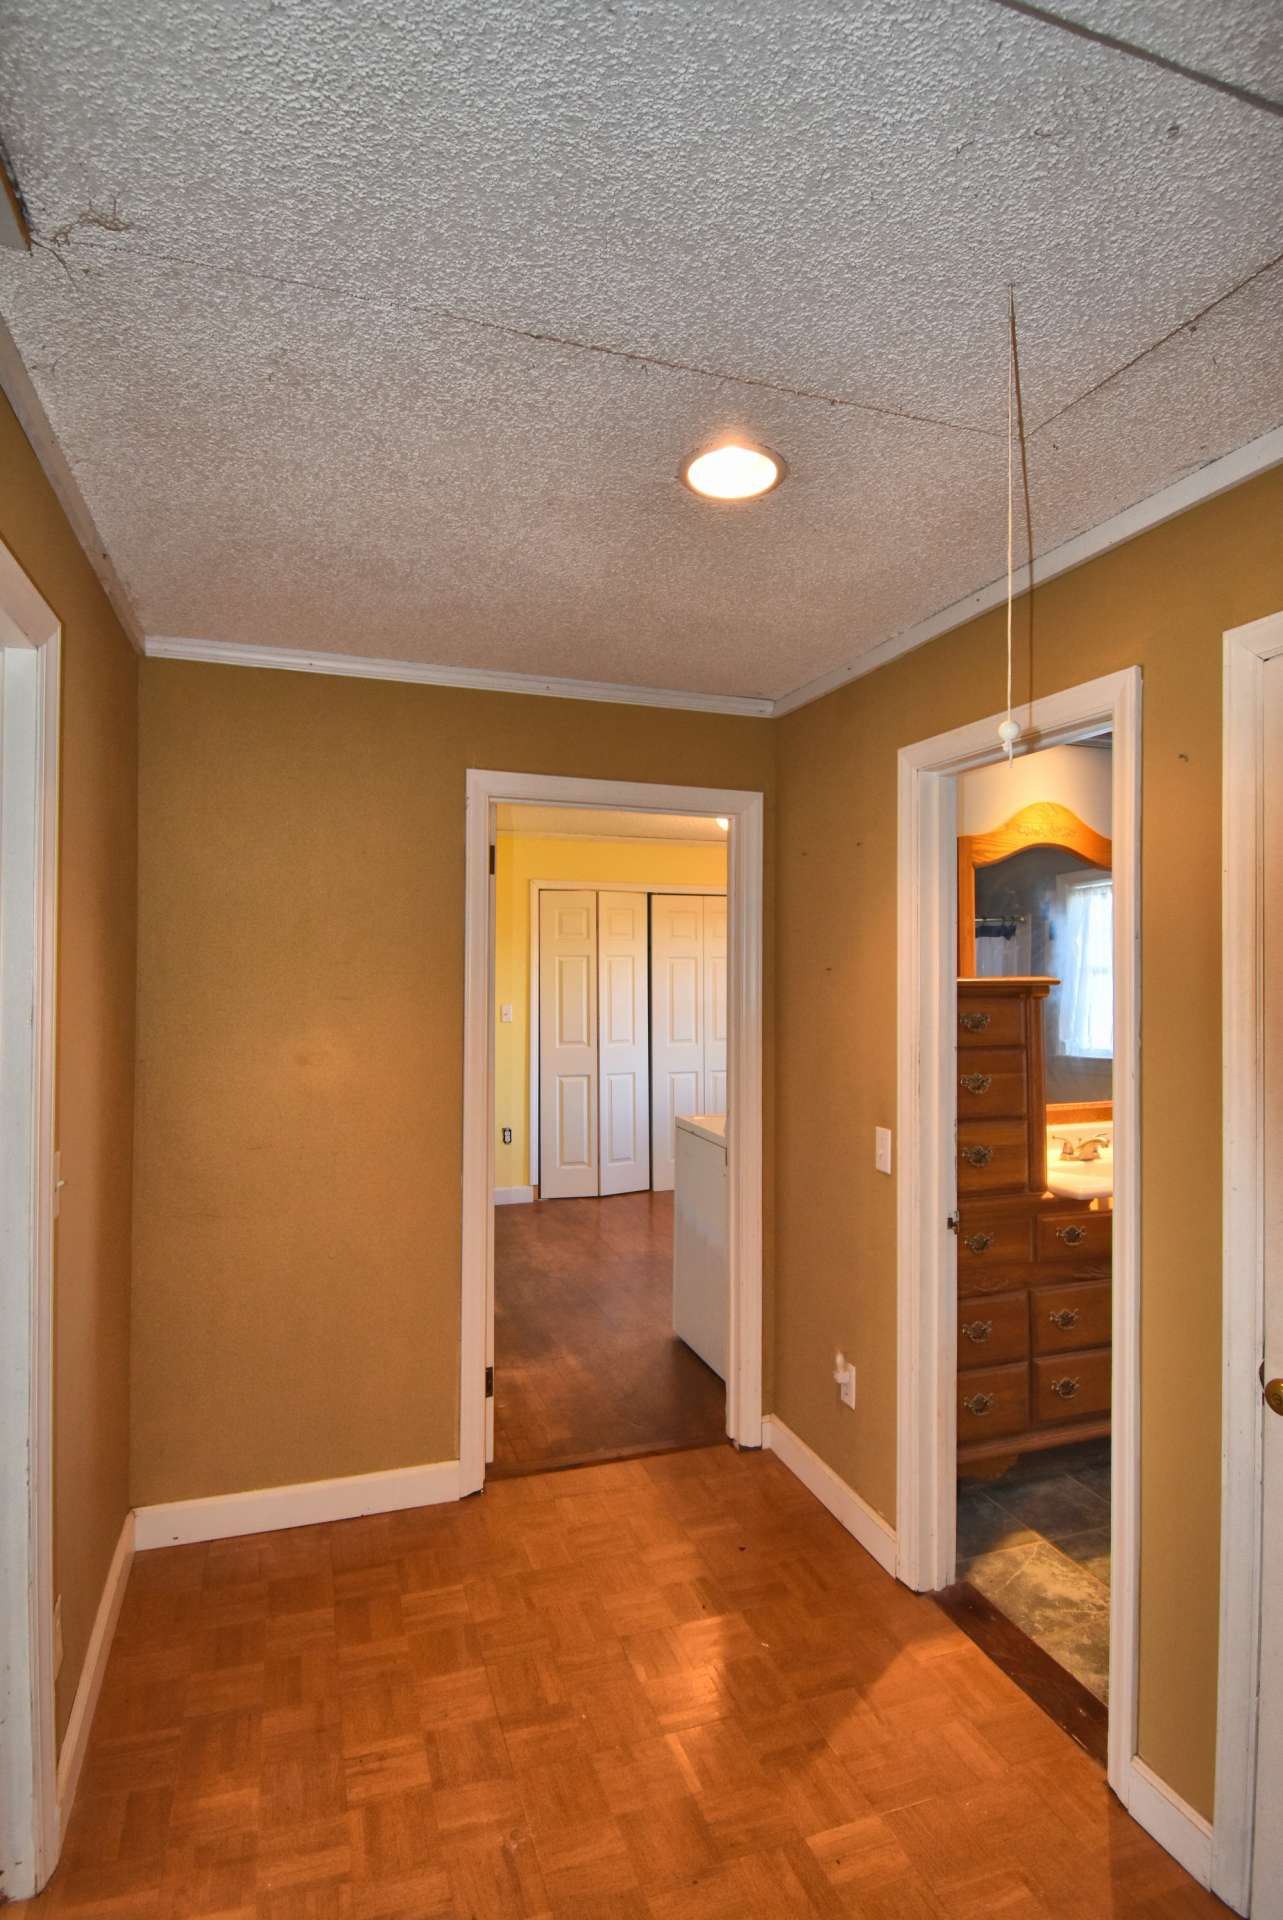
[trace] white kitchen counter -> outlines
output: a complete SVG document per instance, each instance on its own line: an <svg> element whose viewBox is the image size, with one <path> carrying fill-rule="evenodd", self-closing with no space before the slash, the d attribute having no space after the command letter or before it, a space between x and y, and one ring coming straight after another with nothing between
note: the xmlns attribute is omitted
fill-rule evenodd
<svg viewBox="0 0 1283 1920"><path fill-rule="evenodd" d="M674 1206L673 1324L675 1332L714 1371L725 1380L728 1343L729 1291L727 1178L724 1116L679 1117L676 1122L676 1160Z"/></svg>

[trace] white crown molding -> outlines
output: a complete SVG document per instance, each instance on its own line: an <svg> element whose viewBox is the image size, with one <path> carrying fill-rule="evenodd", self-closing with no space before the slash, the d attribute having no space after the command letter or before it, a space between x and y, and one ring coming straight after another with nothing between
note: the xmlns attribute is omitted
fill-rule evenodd
<svg viewBox="0 0 1283 1920"><path fill-rule="evenodd" d="M143 649L142 631L129 596L109 556L87 504L45 412L28 371L6 326L0 319L0 383L85 556L91 564L121 626L136 649Z"/></svg>
<svg viewBox="0 0 1283 1920"><path fill-rule="evenodd" d="M1032 569L1026 564L1015 573L1015 593L1026 593L1033 581L1040 584L1283 462L1283 427L1279 427L1194 471L1169 486L1037 557ZM772 705L773 718L783 716L870 672L1004 602L1006 594L1005 575L922 621L874 645L847 666L818 677L777 698Z"/></svg>
<svg viewBox="0 0 1283 1920"><path fill-rule="evenodd" d="M563 699L634 705L762 718L771 717L774 703L769 699L713 694L482 669L437 666L425 663L361 657L338 653L316 653L187 638L148 636L143 647L148 657L314 673Z"/></svg>

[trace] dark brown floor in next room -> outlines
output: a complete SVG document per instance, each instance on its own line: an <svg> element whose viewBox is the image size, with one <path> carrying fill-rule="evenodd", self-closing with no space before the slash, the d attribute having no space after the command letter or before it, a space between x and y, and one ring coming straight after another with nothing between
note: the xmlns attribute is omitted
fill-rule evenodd
<svg viewBox="0 0 1283 1920"><path fill-rule="evenodd" d="M499 1474L616 1458L673 1447L705 1445L722 1439L725 1430L724 1385L672 1331L672 1194L648 1192L600 1199L565 1199L495 1209L495 1461L491 1471Z"/></svg>

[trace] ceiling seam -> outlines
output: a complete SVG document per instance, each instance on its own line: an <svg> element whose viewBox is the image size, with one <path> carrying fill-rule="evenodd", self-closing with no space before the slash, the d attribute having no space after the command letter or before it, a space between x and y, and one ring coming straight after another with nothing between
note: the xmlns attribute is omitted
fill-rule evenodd
<svg viewBox="0 0 1283 1920"><path fill-rule="evenodd" d="M899 422L989 439L1001 438L994 429L863 401L819 389L795 386L758 376L703 366L604 343L583 340L543 330L523 328L429 303L401 303L384 298L370 299L355 290L298 276L269 274L245 267L166 253L149 254L142 249L142 263L243 278L261 284L299 290L370 306L421 316L538 345L547 345L714 381L738 385ZM66 268L62 247L71 239L59 228L60 244L34 230L32 236ZM74 245L109 256L121 257L128 250L76 237Z"/></svg>
<svg viewBox="0 0 1283 1920"><path fill-rule="evenodd" d="M1072 410L1132 369L1181 334L1195 328L1202 319L1251 285L1283 264L1282 251L1255 269L1227 290L1109 373L1032 429L1031 437L1063 418Z"/></svg>
<svg viewBox="0 0 1283 1920"><path fill-rule="evenodd" d="M1233 99L1239 103L1283 118L1283 103L1135 43L1033 4L1028 0L991 0L993 4L1009 11L1145 63Z"/></svg>

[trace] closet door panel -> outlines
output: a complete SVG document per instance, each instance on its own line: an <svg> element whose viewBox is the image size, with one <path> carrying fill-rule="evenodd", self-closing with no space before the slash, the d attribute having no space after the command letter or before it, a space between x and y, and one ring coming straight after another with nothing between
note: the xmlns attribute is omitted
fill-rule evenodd
<svg viewBox="0 0 1283 1920"><path fill-rule="evenodd" d="M671 1190L674 1184L676 1117L704 1112L704 990L703 985L704 899L700 896L671 896L651 895L651 1040L653 1079L652 1102L652 1185L656 1191Z"/></svg>
<svg viewBox="0 0 1283 1920"><path fill-rule="evenodd" d="M545 891L540 894L540 1198L592 1196L598 1194L597 899L595 892Z"/></svg>
<svg viewBox="0 0 1283 1920"><path fill-rule="evenodd" d="M598 896L599 1093L600 1193L604 1195L645 1190L650 1184L649 1138L650 1124L647 896L643 893L602 891Z"/></svg>
<svg viewBox="0 0 1283 1920"><path fill-rule="evenodd" d="M710 897L704 900L704 967L703 971L705 1114L724 1115L727 1111L727 1067L728 1045L727 994L727 907L725 897Z"/></svg>

